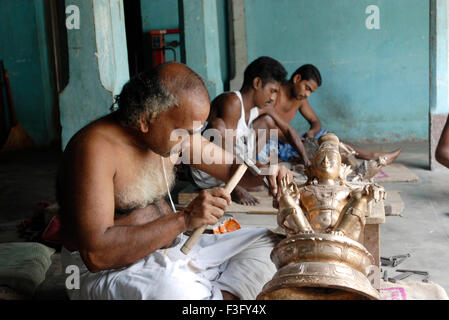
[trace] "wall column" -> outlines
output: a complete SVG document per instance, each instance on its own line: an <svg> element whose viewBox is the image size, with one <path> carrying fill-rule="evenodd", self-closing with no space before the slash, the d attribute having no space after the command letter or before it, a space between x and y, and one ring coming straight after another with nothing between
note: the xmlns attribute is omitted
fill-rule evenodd
<svg viewBox="0 0 449 320"><path fill-rule="evenodd" d="M210 96L211 100L223 92L223 83L221 75L220 53L217 14L216 0L179 0L179 9L181 38L183 43L181 51L182 61L203 78Z"/></svg>
<svg viewBox="0 0 449 320"><path fill-rule="evenodd" d="M82 127L92 121L108 113L114 96L120 93L122 87L129 78L129 74L123 6L123 1L101 0L66 0L66 8L72 4L79 8L80 25L78 29L67 29L69 62L69 82L66 88L60 93L60 117L62 129L62 148L64 149L71 137ZM66 17L71 17L69 12Z"/></svg>
<svg viewBox="0 0 449 320"><path fill-rule="evenodd" d="M449 111L449 98L448 83L449 79L448 58L449 50L448 52L449 37L448 28L449 6L446 0L431 0L430 5L430 91L429 142L429 157L430 169L432 170L438 167L443 167L435 160L435 150L448 115Z"/></svg>
<svg viewBox="0 0 449 320"><path fill-rule="evenodd" d="M229 0L228 5L230 33L230 67L231 71L230 90L232 91L240 89L243 83L243 74L248 64L248 59L246 35L245 1L246 0Z"/></svg>

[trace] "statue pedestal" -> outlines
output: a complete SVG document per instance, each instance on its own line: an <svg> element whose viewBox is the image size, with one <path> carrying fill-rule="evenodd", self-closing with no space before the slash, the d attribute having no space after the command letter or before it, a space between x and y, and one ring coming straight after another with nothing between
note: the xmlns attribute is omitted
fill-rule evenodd
<svg viewBox="0 0 449 320"><path fill-rule="evenodd" d="M281 299L298 300L309 300L316 299L327 300L370 299L375 300L380 299L378 291L374 289L367 277L370 268L375 262L373 257L362 244L343 236L315 233L313 234L298 234L282 240L272 251L271 258L278 270L271 281L266 284L257 298L263 300L277 300Z"/></svg>

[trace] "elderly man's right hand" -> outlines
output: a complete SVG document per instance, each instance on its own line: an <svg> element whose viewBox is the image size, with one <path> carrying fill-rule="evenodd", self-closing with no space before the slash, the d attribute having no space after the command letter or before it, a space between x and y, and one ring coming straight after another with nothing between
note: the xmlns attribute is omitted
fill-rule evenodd
<svg viewBox="0 0 449 320"><path fill-rule="evenodd" d="M217 187L215 188L202 190L198 196L183 210L185 214L185 224L187 230L192 230L204 225L215 225L223 215L226 208L231 202L231 196L224 191L225 188Z"/></svg>

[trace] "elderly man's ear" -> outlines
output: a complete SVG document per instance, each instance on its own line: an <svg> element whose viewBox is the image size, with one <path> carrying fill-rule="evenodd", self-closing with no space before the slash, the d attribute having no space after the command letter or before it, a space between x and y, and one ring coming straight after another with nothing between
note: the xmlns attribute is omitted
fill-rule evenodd
<svg viewBox="0 0 449 320"><path fill-rule="evenodd" d="M141 132L146 133L149 131L149 125L150 125L155 122L156 118L157 117L152 117L151 113L149 116L149 120L143 117L142 116L139 120L139 128Z"/></svg>
<svg viewBox="0 0 449 320"><path fill-rule="evenodd" d="M141 118L140 120L139 118L139 128L141 132L146 133L147 133L149 128L148 127L148 122Z"/></svg>

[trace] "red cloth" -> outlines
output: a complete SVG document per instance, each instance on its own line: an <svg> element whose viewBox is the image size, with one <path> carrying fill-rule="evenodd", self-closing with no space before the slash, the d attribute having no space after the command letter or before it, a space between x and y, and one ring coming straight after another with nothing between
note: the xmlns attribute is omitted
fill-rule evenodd
<svg viewBox="0 0 449 320"><path fill-rule="evenodd" d="M43 242L50 243L56 245L61 245L60 236L60 217L59 215L55 215L50 221L46 228L45 229L41 237Z"/></svg>

